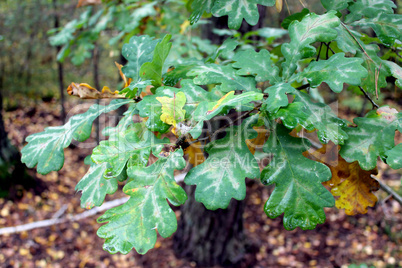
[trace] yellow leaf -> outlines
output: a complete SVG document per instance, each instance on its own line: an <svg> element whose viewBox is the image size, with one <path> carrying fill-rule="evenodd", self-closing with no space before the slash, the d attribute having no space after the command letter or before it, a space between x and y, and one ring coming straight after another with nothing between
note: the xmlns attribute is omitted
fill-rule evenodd
<svg viewBox="0 0 402 268"><path fill-rule="evenodd" d="M226 98L228 98L230 96L234 95L234 91L231 91L229 92L220 99L219 100L215 106L214 105L212 109L207 111L207 114L209 114L219 107L224 100L225 102Z"/></svg>
<svg viewBox="0 0 402 268"><path fill-rule="evenodd" d="M275 6L277 10L277 12L281 12L283 5L283 1L281 0L276 0Z"/></svg>
<svg viewBox="0 0 402 268"><path fill-rule="evenodd" d="M246 140L246 143L251 153L254 155L257 148L262 148L263 144L264 144L268 137L267 133L269 131L262 126L259 127L253 127L254 130L256 130L258 134L256 138Z"/></svg>
<svg viewBox="0 0 402 268"><path fill-rule="evenodd" d="M372 192L379 190L379 183L370 176L370 175L378 173L377 168L369 171L362 170L357 161L350 163L346 162L339 154L339 147L331 142L313 152L304 152L303 155L312 160L320 162L328 166L332 173L332 179L322 184L329 187L330 186L332 195L340 197L336 201L336 207L340 209L345 209L345 213L348 215L365 214L368 206L373 207L377 201L377 197Z"/></svg>
<svg viewBox="0 0 402 268"><path fill-rule="evenodd" d="M183 34L188 27L189 25L190 27L190 22L189 20L185 20L180 26L180 34Z"/></svg>
<svg viewBox="0 0 402 268"><path fill-rule="evenodd" d="M185 117L185 113L186 111L182 109L184 106L186 102L186 97L184 93L182 92L178 92L177 94L175 93L173 98L165 97L159 97L155 98L162 104L162 113L160 117L161 121L165 122L167 124L171 125L176 126L177 123L180 122L184 121Z"/></svg>
<svg viewBox="0 0 402 268"><path fill-rule="evenodd" d="M188 156L188 161L194 166L196 166L204 162L205 160L204 154L202 148L202 146L200 142L197 142L190 145L190 146L184 149L184 154ZM192 141L194 141L194 139L189 140Z"/></svg>
<svg viewBox="0 0 402 268"><path fill-rule="evenodd" d="M101 92L100 92L96 89L85 83L75 84L77 83L71 83L67 89L68 94L73 96L77 96L82 99L118 99L125 98L125 96L117 91L112 92L108 87L104 86Z"/></svg>

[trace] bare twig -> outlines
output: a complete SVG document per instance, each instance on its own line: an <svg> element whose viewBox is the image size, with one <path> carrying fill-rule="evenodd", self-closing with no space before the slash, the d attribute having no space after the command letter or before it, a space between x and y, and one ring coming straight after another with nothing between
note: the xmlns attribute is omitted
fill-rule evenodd
<svg viewBox="0 0 402 268"><path fill-rule="evenodd" d="M323 44L323 42L321 42L317 56L316 61L319 61L321 51Z"/></svg>
<svg viewBox="0 0 402 268"><path fill-rule="evenodd" d="M11 227L0 228L0 235L17 233L19 232L28 231L34 229L51 226L67 222L78 221L91 216L95 215L100 212L117 206L124 203L129 199L126 197L123 198L117 199L112 201L106 202L100 207L96 207L92 209L79 214L72 215L68 215L62 218L56 218L55 216L51 219L40 221L34 222L27 224ZM60 209L55 215L59 213Z"/></svg>
<svg viewBox="0 0 402 268"><path fill-rule="evenodd" d="M357 39L346 26L342 21L341 24L349 33L357 43L360 47L365 55L373 62L374 62L371 58L367 53L363 47Z"/></svg>
<svg viewBox="0 0 402 268"><path fill-rule="evenodd" d="M368 100L372 103L373 107L373 109L375 108L379 108L379 104L378 106L371 98L365 90L360 86L359 87L360 89Z"/></svg>
<svg viewBox="0 0 402 268"><path fill-rule="evenodd" d="M380 186L380 188L392 196L396 201L402 205L402 197L399 195L394 191L387 185L378 178L376 176L372 175L371 176L372 178L377 180L379 182Z"/></svg>

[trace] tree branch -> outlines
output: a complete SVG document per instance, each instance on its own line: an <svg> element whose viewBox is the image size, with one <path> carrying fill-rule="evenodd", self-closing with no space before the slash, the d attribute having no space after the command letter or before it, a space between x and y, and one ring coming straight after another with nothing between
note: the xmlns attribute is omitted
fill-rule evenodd
<svg viewBox="0 0 402 268"><path fill-rule="evenodd" d="M371 176L372 178L377 180L379 182L380 186L380 188L392 196L396 201L402 205L402 197L399 195L394 191L387 185L378 178L376 176L372 175Z"/></svg>
<svg viewBox="0 0 402 268"><path fill-rule="evenodd" d="M379 108L379 104L378 106L371 98L365 90L360 86L359 87L360 89L368 100L372 103L373 107L373 109L375 108Z"/></svg>

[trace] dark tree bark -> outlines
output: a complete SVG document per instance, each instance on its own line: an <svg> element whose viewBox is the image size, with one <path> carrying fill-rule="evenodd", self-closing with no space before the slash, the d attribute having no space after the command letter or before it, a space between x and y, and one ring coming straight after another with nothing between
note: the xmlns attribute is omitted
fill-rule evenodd
<svg viewBox="0 0 402 268"><path fill-rule="evenodd" d="M58 75L59 89L60 95L61 115L61 120L64 124L65 122L66 117L65 104L65 100L64 89L65 91L64 82L64 72L63 65L61 62L57 62L58 70ZM53 0L54 18L54 27L56 28L60 27L59 17L57 7L57 0ZM57 53L56 55L59 53L62 47L57 45L56 49Z"/></svg>
<svg viewBox="0 0 402 268"><path fill-rule="evenodd" d="M2 95L3 85L3 79L0 79L0 197L7 197L15 198L20 197L22 193L20 190L24 188L26 189L35 187L35 180L31 177L27 175L25 165L21 163L20 159L20 155L18 151L10 142L8 138L3 119L2 115L3 109L3 99ZM4 71L4 65L2 65L1 71Z"/></svg>
<svg viewBox="0 0 402 268"><path fill-rule="evenodd" d="M186 258L196 262L198 266L204 267L208 266L221 265L232 266L237 264L242 260L245 253L245 236L243 230L243 223L244 201L231 200L229 207L225 210L219 209L215 211L206 210L204 205L195 201L194 196L195 186L185 186L185 190L189 195L189 200L181 207L181 218L179 222L178 229L174 237L174 249L177 255L182 258Z"/></svg>
<svg viewBox="0 0 402 268"><path fill-rule="evenodd" d="M95 42L95 47L93 51L93 76L95 88L100 91L101 91L100 81L99 76L99 49L96 43ZM95 133L96 137L95 138L98 145L100 142L100 134L99 117L97 117L94 121L95 129ZM98 100L96 100L96 103L98 104L101 102Z"/></svg>

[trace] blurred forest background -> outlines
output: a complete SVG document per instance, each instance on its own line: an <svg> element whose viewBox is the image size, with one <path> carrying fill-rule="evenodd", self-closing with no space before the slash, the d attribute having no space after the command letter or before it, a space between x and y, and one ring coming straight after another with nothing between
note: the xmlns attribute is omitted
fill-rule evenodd
<svg viewBox="0 0 402 268"><path fill-rule="evenodd" d="M208 18L193 26L186 24L189 14L184 1L178 0L155 2L141 6L141 10L133 15L134 9L125 9L118 5L100 5L77 7L77 3L90 1L52 0L0 0L0 135L4 123L3 133L7 134L9 144L0 143L0 228L38 221L66 214L75 214L83 212L79 204L80 195L75 192L75 185L87 170L83 160L91 152L91 148L78 148L71 146L66 149L66 161L63 170L45 175L36 174L35 170L27 170L14 159L11 166L1 162L2 150L11 147L21 150L28 135L41 131L47 126L61 125L69 116L83 111L81 105L84 101L68 96L65 90L71 82L85 82L99 89L106 85L113 89L121 89L122 82L114 62L124 64L125 60L121 55L121 47L132 35L145 34L159 37L166 33L173 33L173 58L185 54L200 56L210 53L230 35L236 34L245 40L244 44L258 42L275 49L277 40L287 40L287 35L283 35L280 24L284 18L303 9L303 3L311 12L324 13L319 0L289 0L279 14L274 7L260 9L261 17L258 27L267 27L255 33L253 28L244 24L238 33L227 29L227 24L222 19ZM244 215L244 228L248 243L247 251L237 265L241 267L342 267L363 267L372 265L376 267L402 267L402 207L384 191L378 191L379 202L367 215L346 216L343 211L335 209L327 210L327 222L313 231L284 231L281 217L274 220L267 218L262 209L264 203L272 189L249 180ZM194 267L198 264L190 259L178 257L173 251L174 238L158 239L156 248L143 257L133 252L127 255L111 255L101 248L102 240L95 235L97 230L96 215L71 223L65 223L31 231L0 236L0 267ZM339 115L346 119L361 115L371 109L371 105L365 98L345 90L339 96ZM383 90L377 102L402 109L402 92L389 81L388 87ZM379 175L393 190L402 195L401 182L402 171L390 171L384 165L379 167ZM398 14L402 13L402 1L397 0ZM123 197L121 191L106 200ZM335 101L332 96L323 96L328 101ZM94 135L92 141L105 138ZM175 208L178 218L181 211Z"/></svg>

